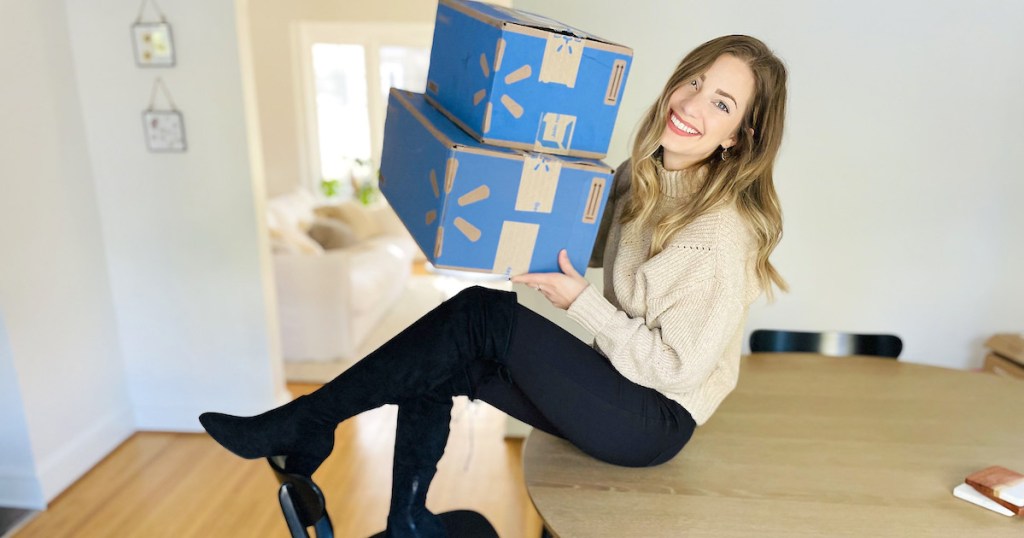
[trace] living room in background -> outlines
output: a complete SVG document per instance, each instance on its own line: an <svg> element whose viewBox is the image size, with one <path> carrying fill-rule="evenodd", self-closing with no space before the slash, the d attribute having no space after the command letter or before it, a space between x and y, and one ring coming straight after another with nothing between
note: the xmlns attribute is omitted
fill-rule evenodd
<svg viewBox="0 0 1024 538"><path fill-rule="evenodd" d="M302 101L297 108L303 112L300 118L303 151L300 173L304 184L321 197L345 199L359 197L361 188L374 189L380 160L388 91L392 87L418 92L425 90L433 28L431 24L389 23L344 23L300 22L295 25L295 47L299 69L297 97Z"/></svg>

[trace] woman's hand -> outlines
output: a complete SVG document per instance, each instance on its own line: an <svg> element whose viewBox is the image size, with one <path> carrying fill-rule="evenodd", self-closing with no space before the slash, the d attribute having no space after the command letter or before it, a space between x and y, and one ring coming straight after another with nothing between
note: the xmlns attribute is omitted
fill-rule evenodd
<svg viewBox="0 0 1024 538"><path fill-rule="evenodd" d="M589 284L574 268L570 261L566 250L562 249L559 253L558 260L562 273L528 273L512 277L511 281L515 283L523 283L539 291L557 308L567 310L570 306Z"/></svg>

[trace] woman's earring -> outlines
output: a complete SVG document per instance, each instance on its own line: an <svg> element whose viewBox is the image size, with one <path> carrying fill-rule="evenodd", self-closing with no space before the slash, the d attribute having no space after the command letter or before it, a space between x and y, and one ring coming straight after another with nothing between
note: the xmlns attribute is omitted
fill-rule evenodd
<svg viewBox="0 0 1024 538"><path fill-rule="evenodd" d="M724 161L728 159L728 152L729 148L723 148L723 149L720 155L721 160Z"/></svg>

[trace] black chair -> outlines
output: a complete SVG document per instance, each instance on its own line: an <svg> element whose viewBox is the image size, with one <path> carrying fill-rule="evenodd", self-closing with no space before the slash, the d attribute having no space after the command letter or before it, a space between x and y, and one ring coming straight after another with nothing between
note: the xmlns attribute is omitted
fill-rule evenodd
<svg viewBox="0 0 1024 538"><path fill-rule="evenodd" d="M297 474L289 473L284 470L284 457L277 456L266 458L280 484L278 496L282 511L290 532L293 538L310 538L306 528L313 526L316 538L334 538L333 527L326 509L325 499L322 490L308 477Z"/></svg>
<svg viewBox="0 0 1024 538"><path fill-rule="evenodd" d="M306 529L313 526L316 538L333 538L333 526L327 513L325 499L322 491L309 477L285 472L283 468L284 462L282 457L272 457L267 460L281 485L278 492L279 501L292 538L311 538ZM478 512L467 510L456 510L438 514L447 530L448 536L455 538L499 538L497 532L486 518ZM385 532L381 531L370 538L384 538Z"/></svg>
<svg viewBox="0 0 1024 538"><path fill-rule="evenodd" d="M897 358L902 350L903 344L898 336L886 334L855 334L836 332L808 332L769 330L754 330L750 337L751 353L780 352L806 352L834 356L862 355Z"/></svg>

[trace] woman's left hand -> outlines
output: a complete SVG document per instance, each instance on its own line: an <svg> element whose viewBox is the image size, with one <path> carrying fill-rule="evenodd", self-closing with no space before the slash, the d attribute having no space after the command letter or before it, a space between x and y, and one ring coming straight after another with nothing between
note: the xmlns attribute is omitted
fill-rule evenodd
<svg viewBox="0 0 1024 538"><path fill-rule="evenodd" d="M562 249L559 253L558 260L562 273L528 273L512 277L511 281L515 283L523 283L539 291L557 308L567 310L589 284L574 268L570 261L566 250Z"/></svg>

